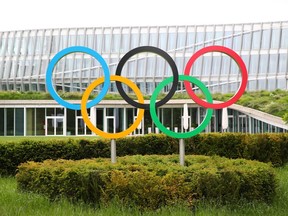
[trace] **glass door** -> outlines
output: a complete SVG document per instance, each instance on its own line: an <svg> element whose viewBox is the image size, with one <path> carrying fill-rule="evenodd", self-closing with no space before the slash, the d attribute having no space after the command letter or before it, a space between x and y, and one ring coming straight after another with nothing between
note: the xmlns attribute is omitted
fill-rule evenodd
<svg viewBox="0 0 288 216"><path fill-rule="evenodd" d="M48 136L57 136L64 135L64 117L56 116L47 116L45 120L45 126L46 124L45 131L45 135Z"/></svg>
<svg viewBox="0 0 288 216"><path fill-rule="evenodd" d="M238 132L246 133L247 131L247 120L246 115L239 115L239 122L238 126L239 124L239 128Z"/></svg>
<svg viewBox="0 0 288 216"><path fill-rule="evenodd" d="M84 136L87 135L92 135L92 133L90 129L86 126L86 124L83 119L82 116L77 116L76 119L76 135ZM89 115L89 118L91 121L90 117Z"/></svg>
<svg viewBox="0 0 288 216"><path fill-rule="evenodd" d="M108 133L116 133L116 129L115 124L116 126L115 117L113 116L106 116L105 119L106 120L106 124L104 126L104 131Z"/></svg>
<svg viewBox="0 0 288 216"><path fill-rule="evenodd" d="M235 132L234 128L235 130L234 125L234 117L230 115L229 117L228 115L228 130L226 131L231 132Z"/></svg>

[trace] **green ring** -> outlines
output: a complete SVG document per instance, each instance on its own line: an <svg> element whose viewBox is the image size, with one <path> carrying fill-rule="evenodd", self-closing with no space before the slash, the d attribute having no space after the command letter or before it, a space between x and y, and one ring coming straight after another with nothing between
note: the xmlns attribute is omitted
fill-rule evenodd
<svg viewBox="0 0 288 216"><path fill-rule="evenodd" d="M169 77L161 82L156 88L153 93L150 100L150 114L155 124L162 132L171 137L178 138L188 138L194 136L198 134L205 129L205 128L209 123L213 113L213 109L209 108L207 109L205 117L201 124L198 127L191 131L183 133L177 133L173 131L169 130L160 122L156 113L156 109L155 104L156 104L157 96L164 87L168 84L172 82L173 82L173 77ZM199 80L193 77L185 75L179 75L179 80L182 81L188 81L195 84L196 85L200 88L206 97L206 98L209 103L212 103L213 101L212 97L209 91L203 83Z"/></svg>

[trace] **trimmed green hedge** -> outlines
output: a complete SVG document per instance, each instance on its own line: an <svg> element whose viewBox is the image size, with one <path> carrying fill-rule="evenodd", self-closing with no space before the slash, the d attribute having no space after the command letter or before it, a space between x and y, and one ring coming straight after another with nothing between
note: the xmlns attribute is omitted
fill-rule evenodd
<svg viewBox="0 0 288 216"><path fill-rule="evenodd" d="M89 203L99 204L100 202L107 203L116 198L125 205L135 205L141 208L158 208L164 205L171 204L178 202L195 202L195 197L199 200L212 201L219 203L236 203L240 200L245 200L250 201L255 200L269 202L273 201L275 195L276 183L274 169L269 165L264 163L242 159L229 159L216 156L211 157L207 156L202 156L190 155L186 157L186 167L180 166L178 162L178 155L162 156L157 155L143 156L138 155L132 156L118 157L118 164L113 164L107 159L87 159L75 161L67 160L56 160L58 161L47 160L42 163L32 162L28 162L19 166L19 171L16 176L18 187L21 191L26 191L39 193L47 195L50 199L55 199L63 196L73 201L82 200Z"/></svg>
<svg viewBox="0 0 288 216"><path fill-rule="evenodd" d="M229 158L243 158L253 160L257 160L263 162L271 162L275 166L283 166L288 160L288 133L276 133L254 134L232 133L209 133L207 134L202 134L199 136L193 137L187 142L189 143L187 147L188 148L187 152L192 152L196 154L211 155L216 155L223 156Z"/></svg>
<svg viewBox="0 0 288 216"><path fill-rule="evenodd" d="M208 134L201 134L185 140L186 154L215 155L223 156L229 158L242 158L261 161L262 162L270 162L275 166L281 166L288 161L288 134L283 133L279 134L252 134L230 133L210 133ZM60 139L27 140L18 142L10 142L0 143L0 175L14 175L16 169L19 164L28 161L35 161L40 162L47 159L71 159L75 160L87 158L110 157L110 140L102 139L76 139L68 138L66 140ZM129 137L117 140L117 155L120 156L140 154L143 155L157 154L166 155L178 153L179 144L179 140L160 134L151 134L146 136Z"/></svg>

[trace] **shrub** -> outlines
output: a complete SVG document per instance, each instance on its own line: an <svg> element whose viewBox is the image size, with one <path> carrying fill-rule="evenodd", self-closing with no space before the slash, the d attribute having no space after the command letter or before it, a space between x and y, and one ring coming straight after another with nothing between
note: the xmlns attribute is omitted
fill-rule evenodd
<svg viewBox="0 0 288 216"><path fill-rule="evenodd" d="M158 208L164 205L180 202L187 202L196 197L201 200L216 201L222 203L233 203L243 199L248 201L255 200L271 202L275 194L276 183L274 171L268 164L240 159L231 159L221 158L217 156L210 157L206 156L197 156L191 155L186 157L186 167L178 165L178 155L162 156L155 155L147 156L136 155L119 158L117 164L111 164L108 159L87 159L75 161L67 160L56 160L58 161L47 160L42 163L36 162L28 162L19 166L19 171L16 176L18 184L18 188L23 191L30 191L44 194L53 199L63 196L73 201L82 200L90 203L99 204L100 202L107 203L114 199L119 199L124 205L134 205L144 208Z"/></svg>
<svg viewBox="0 0 288 216"><path fill-rule="evenodd" d="M31 160L40 162L48 158L53 159L65 158L69 159L70 158L77 159L79 150L78 144L70 140L57 140L41 141L25 140L19 143L15 142L9 142L0 144L0 174L15 174L15 169L20 163Z"/></svg>
<svg viewBox="0 0 288 216"><path fill-rule="evenodd" d="M288 161L288 134L252 134L230 133L211 133L207 134L201 134L185 140L185 144L186 154L215 155L223 156L229 158L242 158L261 161L262 162L270 162L275 166L281 166ZM75 160L87 158L110 157L110 140L104 139L78 139L67 138L67 140L59 139L42 140L38 141L29 139L19 142L0 143L0 175L14 175L16 169L19 164L28 161L35 161L40 162L47 159L70 159ZM179 140L160 134L150 134L145 136L129 137L117 140L117 156L133 155L138 154L144 155L157 154L165 155L174 154L179 152Z"/></svg>
<svg viewBox="0 0 288 216"><path fill-rule="evenodd" d="M253 160L257 160L263 162L271 162L275 166L281 166L285 164L288 160L288 133L283 133L275 134L277 133L255 134L231 133L211 133L209 134L202 134L197 137L193 137L187 140L186 143L189 148L188 153L208 155L216 155L223 156L229 158L243 158Z"/></svg>

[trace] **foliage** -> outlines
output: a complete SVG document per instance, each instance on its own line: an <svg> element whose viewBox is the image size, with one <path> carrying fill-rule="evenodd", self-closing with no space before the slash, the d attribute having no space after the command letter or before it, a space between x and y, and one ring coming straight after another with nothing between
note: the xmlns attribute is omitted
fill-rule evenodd
<svg viewBox="0 0 288 216"><path fill-rule="evenodd" d="M288 112L286 112L283 117L283 119L288 125Z"/></svg>
<svg viewBox="0 0 288 216"><path fill-rule="evenodd" d="M0 91L0 100L52 100L52 99L51 95L47 92L38 92L30 91L26 92L18 91ZM57 92L60 97L66 100L81 100L83 93L79 92L64 92L61 91ZM106 94L104 98L106 100L123 100L123 99L119 94L111 93L110 94ZM94 93L93 93L89 95L89 99L93 99L98 95ZM137 99L135 95L127 94L133 99ZM148 96L144 96L145 99L149 98Z"/></svg>
<svg viewBox="0 0 288 216"><path fill-rule="evenodd" d="M186 157L186 167L178 165L178 155L162 156L157 155L147 156L143 156L137 155L118 158L118 164L113 164L107 159L87 159L75 161L67 160L56 160L58 161L47 160L42 163L32 162L28 162L19 166L19 170L16 176L19 189L24 191L28 191L45 194L52 199L60 197L66 197L70 200L75 201L82 200L86 202L97 204L102 203L107 203L116 198L125 205L134 205L146 209L156 209L166 205L170 205L179 202L186 202L191 204L195 204L196 200L215 201L218 203L230 203L237 202L242 199L249 201L256 200L267 202L271 202L275 196L276 186L275 174L272 168L267 164L259 162L240 159L233 160L219 157L197 156L190 155Z"/></svg>
<svg viewBox="0 0 288 216"><path fill-rule="evenodd" d="M288 160L288 134L252 134L230 133L212 133L208 134L201 134L185 140L185 146L186 154L210 155L217 155L229 158L242 158L261 161L262 162L270 162L275 166L283 166ZM0 175L14 175L17 167L20 163L31 161L41 162L47 159L68 159L77 160L87 158L110 157L110 140L104 139L74 139L70 138L65 140L65 139L22 140L18 142L6 142L0 143ZM123 138L116 141L117 145L117 156L134 155L136 154L147 155L155 154L160 155L167 155L174 154L179 152L179 140L167 136L163 134L148 134L150 135Z"/></svg>
<svg viewBox="0 0 288 216"><path fill-rule="evenodd" d="M198 136L188 139L187 146L187 151L195 154L212 155L216 155L223 156L229 158L242 158L261 161L262 162L271 162L275 166L283 166L288 160L288 133L276 133L254 134L232 133L210 133L208 134L202 134Z"/></svg>
<svg viewBox="0 0 288 216"><path fill-rule="evenodd" d="M96 206L84 204L83 202L72 203L63 198L51 202L48 198L42 195L34 193L19 192L16 188L17 186L15 177L0 177L0 209L1 215L17 215L21 216L32 215L50 216L51 215L64 216L69 215L73 216L84 215L106 215L129 216L155 216L157 215L170 216L174 215L189 216L193 215L191 211L194 211L194 215L204 216L213 216L217 215L226 216L241 216L246 215L253 216L268 215L279 216L286 215L288 211L288 180L288 164L283 167L274 169L276 174L277 181L276 196L273 201L273 203L267 203L255 201L249 202L242 201L232 204L220 205L216 203L206 202L197 202L198 205L188 206L183 203L170 205L156 210L140 210L131 205L127 206L124 206L115 199L107 204L100 205L98 209L94 207Z"/></svg>

